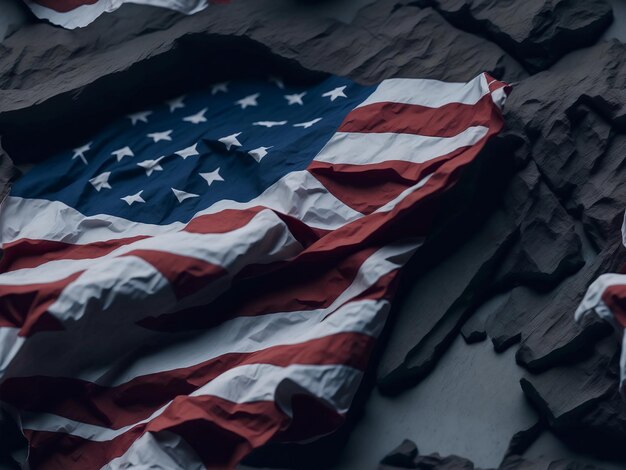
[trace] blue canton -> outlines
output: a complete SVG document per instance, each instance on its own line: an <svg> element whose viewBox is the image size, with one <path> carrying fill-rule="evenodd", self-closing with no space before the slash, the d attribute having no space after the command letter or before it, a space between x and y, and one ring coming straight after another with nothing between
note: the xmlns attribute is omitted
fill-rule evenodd
<svg viewBox="0 0 626 470"><path fill-rule="evenodd" d="M285 86L279 78L266 81L244 81L215 84L203 91L193 93L119 119L79 148L52 156L17 181L12 190L14 196L60 201L87 215L108 214L144 223L163 224L179 221L187 222L198 212L221 200L248 201L256 197L278 180L290 172L304 169L336 131L347 114L372 93L373 87L360 86L344 78L331 77L310 88Z"/></svg>

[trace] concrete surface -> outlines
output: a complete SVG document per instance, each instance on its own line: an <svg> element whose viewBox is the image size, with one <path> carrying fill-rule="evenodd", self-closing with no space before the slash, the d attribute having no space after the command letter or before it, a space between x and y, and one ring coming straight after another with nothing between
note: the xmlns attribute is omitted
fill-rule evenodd
<svg viewBox="0 0 626 470"><path fill-rule="evenodd" d="M387 453L401 443L404 438L411 439L416 443L421 454L437 452L442 455L455 454L472 460L476 465L484 467L495 467L499 464L513 434L534 424L538 418L526 402L519 384L519 379L523 374L523 370L515 365L515 351L513 347L501 355L494 354L491 343L487 341L467 346L462 339L458 338L430 376L418 386L397 397L387 398L375 392L368 402L366 414L351 436L342 459L337 468L353 470L371 468Z"/></svg>

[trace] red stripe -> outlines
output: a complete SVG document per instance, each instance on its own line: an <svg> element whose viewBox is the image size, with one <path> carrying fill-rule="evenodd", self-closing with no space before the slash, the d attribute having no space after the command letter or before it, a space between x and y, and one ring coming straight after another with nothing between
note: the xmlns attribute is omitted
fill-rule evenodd
<svg viewBox="0 0 626 470"><path fill-rule="evenodd" d="M58 298L66 287L86 271L82 270L63 279L45 283L22 285L0 285L0 327L4 326L20 328L20 336L30 336L37 332L62 329L60 321L48 313L48 309ZM227 270L222 267L200 259L156 250L134 250L121 256L134 256L143 260L151 265L167 279L176 296L179 300L209 286L218 279L227 275ZM173 316L179 316L182 312L178 312Z"/></svg>
<svg viewBox="0 0 626 470"><path fill-rule="evenodd" d="M200 437L203 445L198 447L198 442L191 441L208 468L225 469L234 468L244 456L253 449L261 446L289 424L290 418L277 408L274 402L267 401L237 404L214 396L187 397L183 396L175 399L166 412L148 423L139 425L112 440L99 442L61 433L25 430L25 435L30 444L29 463L31 467L43 470L69 470L98 469L117 457L123 455L134 442L147 432L168 431L191 437L195 434Z"/></svg>
<svg viewBox="0 0 626 470"><path fill-rule="evenodd" d="M220 323L226 319L238 316L323 308L329 306L353 281L362 263L373 253L374 248L358 252L350 258L329 266L324 264L302 271L296 266L287 265L282 275L270 272L265 276L256 277L253 281L237 284L236 288L231 289L211 305L212 315L206 315L206 306L153 318L149 317L139 322L143 327L167 331L202 328ZM61 323L47 312L48 307L57 300L64 289L82 274L83 270L64 279L46 283L18 286L0 285L0 326L21 327L20 335L29 336L40 331L62 329ZM172 288L179 299L190 295L227 274L225 269L202 260L166 252L147 250L135 250L123 256L135 256L149 263L169 280ZM277 281L282 288L276 293Z"/></svg>
<svg viewBox="0 0 626 470"><path fill-rule="evenodd" d="M349 113L338 130L340 132L373 133L399 133L438 137L453 137L473 126L489 126L491 122L493 104L491 95L487 94L474 104L450 103L434 108L412 104L388 102L376 103L357 108Z"/></svg>
<svg viewBox="0 0 626 470"><path fill-rule="evenodd" d="M325 308L331 305L353 282L361 266L376 249L370 248L356 253L340 261L336 260L332 263L312 265L305 268L289 263L279 270L248 280L240 280L230 289L209 305L141 320L139 324L146 328L167 332L195 329L206 329L238 316L255 316L280 312L304 311ZM385 282L384 287L388 286L393 278L382 277L375 285Z"/></svg>
<svg viewBox="0 0 626 470"><path fill-rule="evenodd" d="M489 128L488 133L479 141L471 146L459 148L445 155L420 164L393 160L371 165L335 164L313 161L307 169L336 197L351 208L365 214L369 214L398 196L406 189L416 183L425 176L434 172L440 173L439 169L442 164L449 162L453 169L442 168L442 172L453 171L469 163L478 153L489 139L503 128L503 119L499 109L493 104L491 95L487 94L475 105L464 105L456 103L433 109L412 105L400 105L396 103L379 103L358 108L350 113L339 130L347 132L380 132L409 133L440 136L453 136L473 125L479 124ZM437 111L447 106L456 106L460 114L456 116L449 110L440 116ZM506 85L497 81L490 84L498 89ZM383 113L381 117L376 113ZM446 130L440 128L447 126Z"/></svg>
<svg viewBox="0 0 626 470"><path fill-rule="evenodd" d="M611 311L616 320L622 327L626 328L626 285L609 285L602 294L601 297L604 302Z"/></svg>
<svg viewBox="0 0 626 470"><path fill-rule="evenodd" d="M37 332L63 329L61 322L48 312L48 308L57 300L65 288L86 271L82 270L63 279L45 283L22 285L0 285L0 327L5 326L20 328L20 336L31 336ZM153 250L134 250L122 256L134 256L143 260L151 265L167 279L177 298L181 299L196 292L200 289L208 286L216 280L228 274L224 268L197 258Z"/></svg>
<svg viewBox="0 0 626 470"><path fill-rule="evenodd" d="M461 170L471 162L482 149L482 145L475 145L455 158L444 163L421 188L405 197L390 212L374 213L350 223L337 229L302 252L291 263L292 265L309 266L342 256L361 246L369 246L373 243L383 244L388 240L400 240L412 237L422 237L427 235L439 207L441 195L455 184L460 177ZM502 124L500 121L481 143L500 130ZM349 200L350 195L346 192L335 195L343 200Z"/></svg>
<svg viewBox="0 0 626 470"><path fill-rule="evenodd" d="M202 289L210 285L218 279L228 275L228 271L222 267L205 261L200 259L181 255L173 255L169 253L155 250L133 250L123 256L135 256L141 258L156 268L169 282L178 300L193 294Z"/></svg>
<svg viewBox="0 0 626 470"><path fill-rule="evenodd" d="M24 239L20 239L3 245L3 257L0 263L0 272L7 272L19 269L32 268L50 261L65 259L93 259L104 256L121 247L151 236L136 236L80 245L57 241ZM201 215L191 220L184 228L185 232L204 234L221 234L244 227L260 212L268 209L262 206L257 206L241 210L229 209L211 214Z"/></svg>
<svg viewBox="0 0 626 470"><path fill-rule="evenodd" d="M148 423L137 426L110 441L97 442L62 433L24 430L24 433L30 444L29 463L31 467L44 470L78 470L100 468L115 458L123 455L134 442L147 432L157 433L161 431L168 431L184 437L209 469L232 469L251 451L261 446L278 434L286 435L290 433L292 419L283 413L274 402L264 401L237 404L214 396L185 397L177 397L166 412ZM325 434L338 427L343 421L343 417L317 400L296 394L292 400L293 422L306 423L307 430L315 430L318 434Z"/></svg>
<svg viewBox="0 0 626 470"><path fill-rule="evenodd" d="M53 316L48 313L47 308L55 302L64 288L82 273L76 273L64 279L49 283L20 286L0 285L0 327L11 327L20 328L20 336L27 336L40 331L63 330L62 324Z"/></svg>
<svg viewBox="0 0 626 470"><path fill-rule="evenodd" d="M65 259L71 259L75 260L101 257L122 246L147 238L147 236L136 236L81 245L77 245L65 242L45 240L25 239L20 239L3 245L3 256L0 262L0 273L36 267L47 262Z"/></svg>
<svg viewBox="0 0 626 470"><path fill-rule="evenodd" d="M261 206L255 206L244 209L226 209L216 213L206 214L195 217L188 222L184 230L191 233L206 234L217 234L229 232L245 226L259 213L268 208Z"/></svg>
<svg viewBox="0 0 626 470"><path fill-rule="evenodd" d="M11 285L0 285L0 326L20 327L20 336L30 336L38 332L62 329L62 323L48 312L48 308L56 301L66 287L77 279L86 270L81 270L63 279L50 282L17 286ZM224 268L197 258L153 250L134 250L122 256L134 256L143 260L151 265L167 279L174 293L179 300L196 292L228 274Z"/></svg>
<svg viewBox="0 0 626 470"><path fill-rule="evenodd" d="M0 394L4 401L24 410L50 413L81 422L117 429L141 421L178 396L189 395L223 373L235 367L250 364L270 364L284 367L294 364L329 365L340 364L364 370L375 341L372 337L357 333L340 333L291 345L280 345L249 353L228 353L192 366L137 377L122 385L109 387L78 379L40 376L8 379L0 386Z"/></svg>
<svg viewBox="0 0 626 470"><path fill-rule="evenodd" d="M496 79L488 73L484 72L483 74L487 81L489 89L491 93L499 89L503 89L507 96L512 91L512 87L508 83L500 81Z"/></svg>
<svg viewBox="0 0 626 470"><path fill-rule="evenodd" d="M370 214L396 198L404 191L435 171L444 163L473 148L464 146L446 155L421 163L392 160L380 163L363 165L337 164L315 161L310 164L308 169L334 196L353 209L366 215Z"/></svg>

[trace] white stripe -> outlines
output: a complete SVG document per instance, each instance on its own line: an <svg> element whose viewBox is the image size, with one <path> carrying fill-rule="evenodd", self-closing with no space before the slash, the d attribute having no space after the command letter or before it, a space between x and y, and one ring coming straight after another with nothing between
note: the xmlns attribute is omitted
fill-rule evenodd
<svg viewBox="0 0 626 470"><path fill-rule="evenodd" d="M49 240L75 244L85 244L101 241L140 236L152 236L181 230L187 225L180 222L164 225L140 223L107 214L100 214L92 216L86 216L70 206L58 201L51 201L44 199L36 199L8 196L2 209L3 214L0 220L0 239L4 244L21 239Z"/></svg>
<svg viewBox="0 0 626 470"><path fill-rule="evenodd" d="M101 468L104 470L127 470L131 468L138 470L146 469L191 470L204 470L205 467L195 452L183 438L176 434L166 431L162 431L157 434L148 432L135 441L123 455L112 460Z"/></svg>
<svg viewBox="0 0 626 470"><path fill-rule="evenodd" d="M417 183L410 187L406 189L395 198L377 209L374 213L381 213L390 212L408 196L421 188L429 181L433 174L431 173L423 178Z"/></svg>
<svg viewBox="0 0 626 470"><path fill-rule="evenodd" d="M481 74L468 83L451 83L426 79L405 79L401 78L384 80L370 96L357 107L361 107L376 103L387 102L402 103L437 108L450 103L475 104L490 91L485 76Z"/></svg>
<svg viewBox="0 0 626 470"><path fill-rule="evenodd" d="M96 381L100 385L117 386L142 376L194 366L228 353L248 353L283 345L293 345L340 333L361 333L368 336L377 337L382 329L389 309L389 301L362 300L349 302L340 307L335 306L324 309L269 314L258 317L242 317L232 320L201 335L171 344L164 344L162 348L149 355L143 356L116 377L114 383L110 383L112 377L106 377L106 385L102 379Z"/></svg>
<svg viewBox="0 0 626 470"><path fill-rule="evenodd" d="M339 413L346 413L355 394L362 375L361 371L347 366L339 365L329 365L319 366L294 364L286 367L282 367L268 364L250 364L231 369L199 389L193 392L190 396L203 396L207 395L219 397L237 403L250 403L260 401L275 401L282 411L291 416L291 399L294 394L305 393L324 401Z"/></svg>
<svg viewBox="0 0 626 470"><path fill-rule="evenodd" d="M267 207L300 220L310 227L328 230L334 230L363 216L363 214L354 210L332 195L325 186L310 173L306 170L289 173L257 198L245 203L236 203L232 201L221 201L198 214L204 214L215 213L225 209L239 209L252 207L260 205Z"/></svg>
<svg viewBox="0 0 626 470"><path fill-rule="evenodd" d="M206 0L99 0L92 4L82 5L68 12L59 12L53 9L41 5L31 0L25 0L26 3L37 17L51 21L54 24L70 29L85 27L97 18L104 13L111 12L117 9L125 3L132 3L143 4L167 8L187 14L193 14L206 8L208 4Z"/></svg>
<svg viewBox="0 0 626 470"><path fill-rule="evenodd" d="M180 222L163 225L140 223L107 214L87 216L61 202L8 196L6 200L0 220L0 242L7 243L21 239L49 240L75 244L85 244L102 241L139 236L155 236L182 230L187 225ZM334 230L364 215L347 206L330 193L320 182L307 171L291 172L281 179L256 198L248 202L242 203L228 200L223 200L200 212L194 216L217 213L226 209L244 209L256 206L262 206L299 219L309 226L326 230Z"/></svg>
<svg viewBox="0 0 626 470"><path fill-rule="evenodd" d="M489 128L482 126L470 127L453 137L437 137L408 134L388 133L353 133L337 132L315 158L316 161L338 164L373 164L388 161L403 161L415 163L422 163L450 153L460 148L473 145L480 141L488 132Z"/></svg>
<svg viewBox="0 0 626 470"><path fill-rule="evenodd" d="M274 401L285 413L290 414L290 403L294 394L306 393L323 401L340 413L346 412L362 378L362 372L350 367L339 365L293 365L283 367L267 364L252 364L232 368L189 396L215 396L236 403L249 403L261 401ZM147 423L161 415L175 401L171 401L149 417L137 423L116 430L80 422L52 414L43 413L21 412L21 428L34 431L60 432L96 441L109 441L140 424Z"/></svg>
<svg viewBox="0 0 626 470"><path fill-rule="evenodd" d="M579 305L575 313L575 320L580 323L584 316L594 312L620 330L622 329L617 323L611 311L601 298L607 288L616 285L626 285L626 275L610 273L608 274L603 274L590 285L583 299Z"/></svg>
<svg viewBox="0 0 626 470"><path fill-rule="evenodd" d="M11 361L20 350L24 343L26 338L19 336L19 328L7 327L0 327L0 378L3 377Z"/></svg>
<svg viewBox="0 0 626 470"><path fill-rule="evenodd" d="M101 315L110 316L112 312L122 307L132 318L141 318L175 305L177 299L168 280L153 266L145 260L132 256L119 259L108 259L94 265L65 287L53 304L48 307L48 312L64 323L77 322L84 317ZM115 329L114 323L107 326Z"/></svg>
<svg viewBox="0 0 626 470"><path fill-rule="evenodd" d="M90 309L93 315L110 314L120 311L131 312L135 319L181 310L198 305L207 304L229 288L232 277L248 265L269 263L291 258L302 251L302 247L293 237L281 220L271 211L264 211L256 216L243 233L239 234L233 232L225 233L221 237L201 235L178 237L169 244L167 240L161 245L169 247L167 252L200 259L222 266L229 273L207 284L188 298L178 299L174 296L172 286L154 266L133 255L120 258L100 258L75 280L65 287L57 299L47 310L65 323L70 320L76 321L85 316ZM153 242L159 236L138 242Z"/></svg>
<svg viewBox="0 0 626 470"><path fill-rule="evenodd" d="M302 246L295 239L283 221L273 211L265 210L255 215L246 225L230 232L214 234L201 234L182 231L162 234L158 236L142 239L120 247L98 258L54 260L31 268L25 268L0 274L0 285L27 285L51 282L64 279L73 274L96 267L100 264L119 257L136 250L151 250L198 259L222 267L227 270L234 272L249 264L288 259L294 256L302 250ZM118 259L114 262L124 263L124 259Z"/></svg>
<svg viewBox="0 0 626 470"><path fill-rule="evenodd" d="M287 334L299 338L323 319L332 326L337 309L343 306L350 312L349 302L374 284L383 276L401 267L417 247L417 242L385 247L372 254L361 266L352 283L331 305L323 309L273 313L259 316L233 318L200 334L178 333L159 334L136 326L135 322L143 316L164 313L161 305L171 302L166 290L157 301L128 299L100 313L102 306L92 305L94 313L86 324L68 323L64 332L40 333L28 339L6 375L12 377L24 377L40 375L59 377L73 377L107 386L117 386L144 375L191 366L229 352L251 352L274 345L289 344ZM359 304L364 312L387 308L383 304L365 300ZM137 346L159 344L150 353L137 357L132 353ZM117 331L115 344L102 335L102 331ZM55 361L33 361L37 357L46 357L54 352ZM368 331L374 336L379 334L375 323ZM76 293L76 304L86 305ZM117 362L111 362L111 357L115 357ZM105 296L104 303L111 296ZM207 308L207 316L212 314Z"/></svg>

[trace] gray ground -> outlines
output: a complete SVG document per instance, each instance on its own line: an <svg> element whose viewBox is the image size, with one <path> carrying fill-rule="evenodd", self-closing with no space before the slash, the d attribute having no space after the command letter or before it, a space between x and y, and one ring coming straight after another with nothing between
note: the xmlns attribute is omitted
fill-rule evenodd
<svg viewBox="0 0 626 470"><path fill-rule="evenodd" d="M382 457L406 437L417 443L420 452L425 454L437 452L442 455L455 454L463 456L484 467L495 467L499 464L513 434L534 424L536 416L525 400L518 380L523 374L522 369L515 365L515 351L511 349L500 355L495 355L490 342L483 342L468 346L459 336L443 361L423 383L399 396L390 398L374 393L368 402L366 415L351 437L341 462L337 468L368 468L378 456Z"/></svg>

